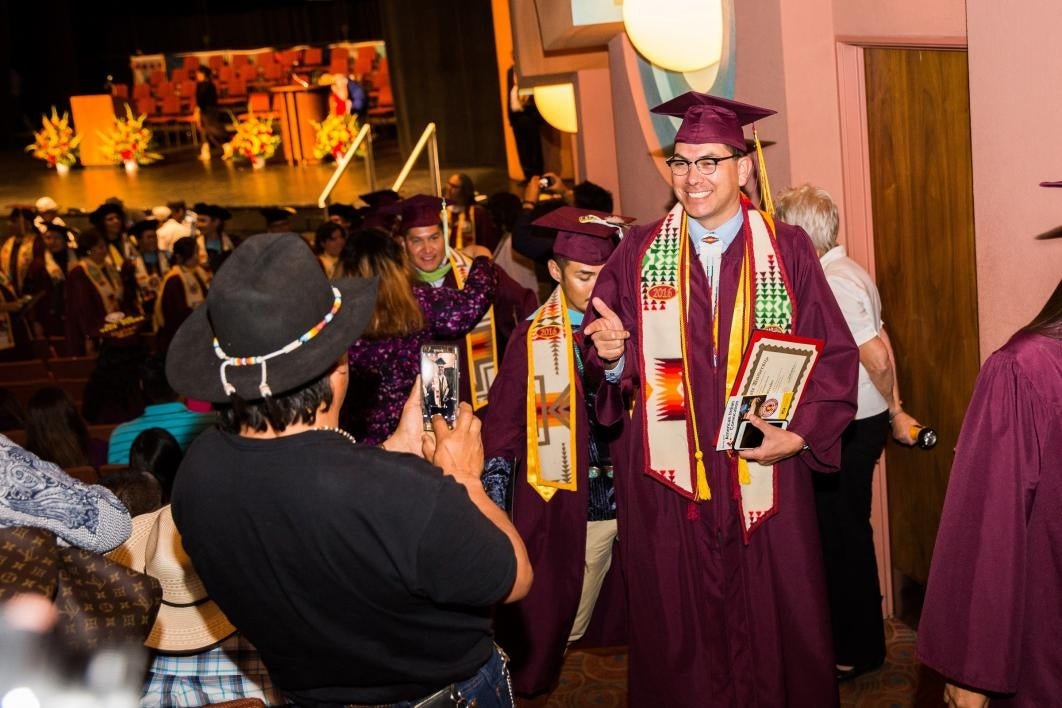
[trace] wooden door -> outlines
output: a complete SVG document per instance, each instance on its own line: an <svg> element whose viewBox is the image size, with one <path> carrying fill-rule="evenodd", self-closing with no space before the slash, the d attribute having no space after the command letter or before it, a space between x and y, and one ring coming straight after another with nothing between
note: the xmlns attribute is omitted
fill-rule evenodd
<svg viewBox="0 0 1062 708"><path fill-rule="evenodd" d="M930 452L890 443L886 450L891 558L897 583L925 584L958 433L979 366L967 55L965 51L912 49L867 48L864 55L874 238L875 277L883 300L883 318L897 355L898 380L905 410L939 432L938 446Z"/></svg>

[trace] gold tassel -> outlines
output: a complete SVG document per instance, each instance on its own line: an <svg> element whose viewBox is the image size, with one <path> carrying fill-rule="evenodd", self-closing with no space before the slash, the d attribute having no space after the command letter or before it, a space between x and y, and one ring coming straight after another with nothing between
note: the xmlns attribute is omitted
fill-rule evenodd
<svg viewBox="0 0 1062 708"><path fill-rule="evenodd" d="M740 484L747 485L751 483L751 478L749 473L747 460L740 458L738 460L738 476Z"/></svg>
<svg viewBox="0 0 1062 708"><path fill-rule="evenodd" d="M707 479L706 468L703 459L703 452L698 448L695 453L697 481L697 500L711 500L711 492Z"/></svg>
<svg viewBox="0 0 1062 708"><path fill-rule="evenodd" d="M759 176L759 183L761 198L761 203L764 211L773 216L775 212L771 190L761 143L755 125L753 125L753 134L757 157L757 161Z"/></svg>

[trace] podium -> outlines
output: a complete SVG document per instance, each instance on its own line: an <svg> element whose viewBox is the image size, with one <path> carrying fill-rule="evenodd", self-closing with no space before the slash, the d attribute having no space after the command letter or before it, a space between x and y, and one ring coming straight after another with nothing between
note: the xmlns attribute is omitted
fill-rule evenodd
<svg viewBox="0 0 1062 708"><path fill-rule="evenodd" d="M328 113L328 95L331 90L329 86L315 86L305 87L293 85L270 88L273 98L273 111L278 113L283 154L288 165L307 164L314 164L320 161L313 156L313 150L316 140L316 129L311 125L311 121L322 122Z"/></svg>
<svg viewBox="0 0 1062 708"><path fill-rule="evenodd" d="M72 124L75 131L81 138L79 153L80 162L86 166L108 166L113 167L115 163L104 156L101 150L103 143L97 132L107 133L112 129L115 116L115 102L110 94L70 96Z"/></svg>

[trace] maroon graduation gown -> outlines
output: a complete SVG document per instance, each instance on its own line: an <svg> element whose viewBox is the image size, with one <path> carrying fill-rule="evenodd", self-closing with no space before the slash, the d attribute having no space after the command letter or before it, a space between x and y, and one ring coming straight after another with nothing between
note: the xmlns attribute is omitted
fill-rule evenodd
<svg viewBox="0 0 1062 708"><path fill-rule="evenodd" d="M936 542L918 634L918 658L953 681L985 692L1014 695L991 699L991 706L1054 706L1062 703L1062 655L1057 648L1062 632L1062 341L1035 334L1019 333L986 361L980 374L960 433Z"/></svg>
<svg viewBox="0 0 1062 708"><path fill-rule="evenodd" d="M525 321L514 331L499 372L490 391L488 412L482 430L486 459L497 457L520 461L513 472L512 519L526 546L536 579L528 596L516 603L499 606L496 615L497 642L510 655L513 687L519 694L534 695L553 688L559 676L567 643L577 612L584 578L588 493L589 452L586 443L576 446L576 465L579 472L576 492L558 490L548 504L526 481L526 448L527 332L531 322ZM621 582L619 563L614 555L586 635L589 644L615 644L623 642L622 591L614 587ZM574 413L581 444L587 438L589 427L580 378L575 383L580 401Z"/></svg>
<svg viewBox="0 0 1062 708"><path fill-rule="evenodd" d="M638 409L626 419L617 385L603 384L598 403L600 422L624 421L628 459L616 476L619 530L628 587L629 625L629 700L631 706L804 706L822 708L838 704L828 611L810 472L835 472L839 466L841 433L855 414L858 352L808 238L801 229L777 223L779 251L790 278L797 311L794 334L824 339L826 343L789 429L803 437L811 449L776 465L777 514L759 527L745 545L727 455L713 449L725 402L725 361L744 244L740 234L723 255L720 294L720 366L713 370L710 348L712 326L704 271L691 269L689 369L712 498L697 505L645 474L644 433ZM637 282L644 245L659 227L659 222L631 230L600 274L593 294L615 310L632 336L627 342L623 379L637 379L639 348ZM601 365L591 346L587 365Z"/></svg>
<svg viewBox="0 0 1062 708"><path fill-rule="evenodd" d="M535 294L515 281L505 271L490 262L497 274L498 280L493 303L495 327L495 335L499 368L509 339L516 327L536 310L538 306ZM460 401L471 402L471 389L465 337L444 342L459 345L460 363ZM458 284L452 270L446 273L443 287L456 288Z"/></svg>

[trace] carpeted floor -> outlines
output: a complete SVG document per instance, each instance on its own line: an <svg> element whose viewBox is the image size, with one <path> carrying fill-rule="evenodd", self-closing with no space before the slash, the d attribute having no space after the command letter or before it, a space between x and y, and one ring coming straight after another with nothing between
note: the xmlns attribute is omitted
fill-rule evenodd
<svg viewBox="0 0 1062 708"><path fill-rule="evenodd" d="M883 668L841 685L840 690L842 708L914 708L942 706L943 682L939 676L919 664L915 657L915 631L898 621L890 619L886 621L887 659ZM566 658L559 685L544 704L551 708L620 707L627 706L626 683L626 651L624 647L610 649L570 651ZM544 705L542 700L520 706Z"/></svg>

